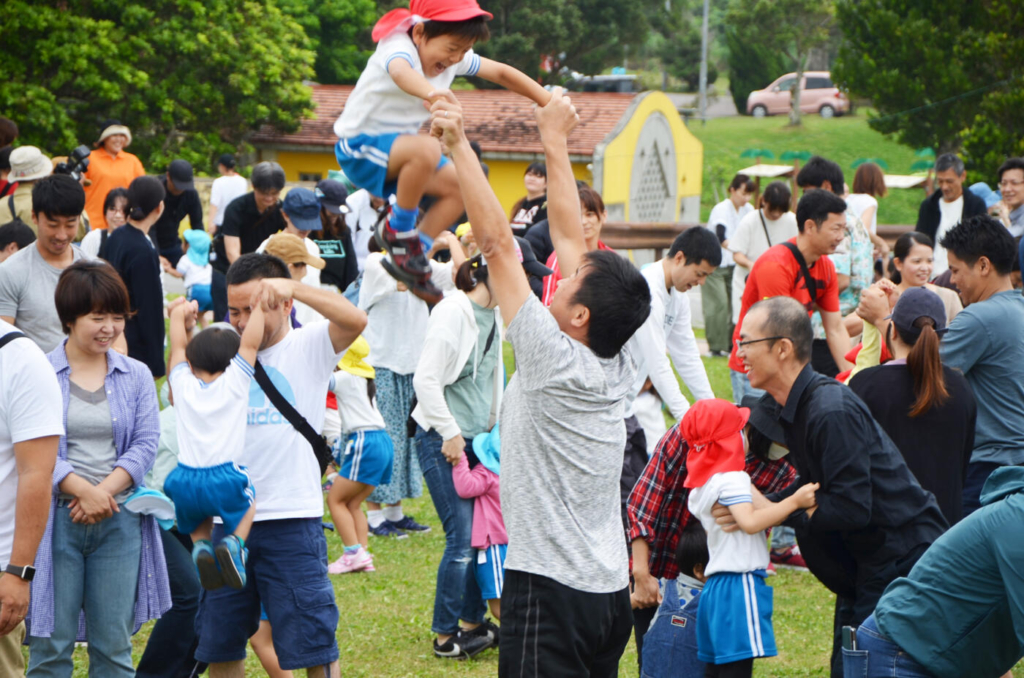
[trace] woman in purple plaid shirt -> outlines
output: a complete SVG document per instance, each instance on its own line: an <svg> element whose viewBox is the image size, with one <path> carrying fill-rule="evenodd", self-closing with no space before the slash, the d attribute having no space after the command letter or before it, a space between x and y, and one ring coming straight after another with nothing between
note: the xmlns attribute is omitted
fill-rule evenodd
<svg viewBox="0 0 1024 678"><path fill-rule="evenodd" d="M142 363L110 350L122 332L130 307L128 293L118 274L107 264L84 260L67 268L60 277L55 296L58 315L68 339L48 355L62 391L66 435L61 438L53 479L53 505L36 560L37 575L33 582L29 619L29 676L64 678L72 674L75 639L89 641L89 675L106 678L134 677L130 636L144 622L169 610L171 603L162 546L155 519L126 510L122 502L140 484L155 460L159 431L158 403L149 369Z"/></svg>

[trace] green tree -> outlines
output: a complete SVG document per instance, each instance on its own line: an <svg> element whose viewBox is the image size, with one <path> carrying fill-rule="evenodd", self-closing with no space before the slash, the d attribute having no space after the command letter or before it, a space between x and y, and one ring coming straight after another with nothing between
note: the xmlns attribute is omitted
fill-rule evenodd
<svg viewBox="0 0 1024 678"><path fill-rule="evenodd" d="M806 69L812 50L825 45L829 38L829 32L834 22L835 10L832 0L731 0L727 14L727 25L753 48L782 55L796 74L796 84L792 92L790 116L790 125L797 126L801 124L800 101L802 92L799 84Z"/></svg>
<svg viewBox="0 0 1024 678"><path fill-rule="evenodd" d="M870 3L839 0L836 14L844 36L832 75L852 92L870 98L879 114L870 121L872 127L910 146L932 148L942 152L965 149L969 164L993 179L996 168L1007 155L1024 153L1024 73L1019 56L1024 48L1024 17L1019 0L991 0L980 4L962 0L939 4L919 0L876 0Z"/></svg>
<svg viewBox="0 0 1024 678"><path fill-rule="evenodd" d="M659 5L656 12L650 19L651 24L662 39L657 42L656 54L668 75L685 82L689 90L696 91L699 87L699 76L701 56L701 18L702 6L698 5L697 10L698 14L694 14L686 3L679 2L665 6ZM707 82L710 86L716 81L718 74L709 43L709 56ZM709 30L709 42L713 43L714 35Z"/></svg>
<svg viewBox="0 0 1024 678"><path fill-rule="evenodd" d="M326 84L350 84L357 80L374 48L369 32L378 18L377 5L373 0L278 0L281 10L296 21L304 30L310 41L310 48L317 54L314 66L316 82Z"/></svg>
<svg viewBox="0 0 1024 678"><path fill-rule="evenodd" d="M558 68L565 67L587 74L600 73L604 68L621 62L625 51L642 45L648 37L648 7L659 0L642 0L626 3L614 0L483 0L480 5L495 16L490 23L491 39L478 47L481 54L497 59L547 83L559 83ZM554 73L541 72L541 61L543 56L551 56L558 62Z"/></svg>
<svg viewBox="0 0 1024 678"><path fill-rule="evenodd" d="M729 85L737 110L742 113L746 111L747 100L750 93L766 86L788 70L787 62L778 52L761 44L753 43L747 39L745 32L731 26L726 25L723 32L724 41L728 52Z"/></svg>
<svg viewBox="0 0 1024 678"><path fill-rule="evenodd" d="M0 17L4 48L0 52L0 111L20 124L22 143L38 145L51 154L63 154L79 143L91 144L97 137L100 121L116 117L133 129L132 149L151 171L162 169L176 156L190 161L202 172L219 152L239 149L247 136L264 124L283 130L295 130L303 116L311 113L311 91L302 81L312 76L314 56L302 28L282 13L272 0L108 0L101 2L82 0L8 0Z"/></svg>

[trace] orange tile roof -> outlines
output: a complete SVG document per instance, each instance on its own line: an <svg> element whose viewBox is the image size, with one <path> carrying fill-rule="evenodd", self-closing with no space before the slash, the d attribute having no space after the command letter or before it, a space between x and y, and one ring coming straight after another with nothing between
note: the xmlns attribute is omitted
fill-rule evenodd
<svg viewBox="0 0 1024 678"><path fill-rule="evenodd" d="M468 90L454 92L464 107L467 137L479 142L484 152L543 153L532 109L533 102L508 90ZM304 120L299 130L289 134L281 134L266 126L251 138L252 144L280 144L304 146L332 146L338 141L333 131L334 124L354 86L330 85L311 85L317 117ZM589 156L614 128L630 106L634 95L615 93L587 93L575 92L570 95L580 115L580 123L568 138L569 154Z"/></svg>

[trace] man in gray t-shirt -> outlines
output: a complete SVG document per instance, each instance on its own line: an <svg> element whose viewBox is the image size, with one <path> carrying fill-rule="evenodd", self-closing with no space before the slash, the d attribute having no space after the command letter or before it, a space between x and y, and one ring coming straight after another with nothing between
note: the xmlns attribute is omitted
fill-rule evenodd
<svg viewBox="0 0 1024 678"><path fill-rule="evenodd" d="M79 183L67 175L52 175L37 182L33 190L33 220L37 226L38 237L34 243L11 256L0 265L0 318L15 326L47 353L61 343L65 336L56 311L54 295L58 279L63 270L75 262L89 257L72 244L85 203L84 191Z"/></svg>
<svg viewBox="0 0 1024 678"><path fill-rule="evenodd" d="M637 269L613 251L587 252L583 236L579 198L567 152L566 137L579 120L570 102L557 87L552 93L538 92L537 99L550 101L536 113L548 167L548 215L552 242L565 275L546 310L532 293L507 221L462 130L461 108L451 95L433 105L432 129L451 153L475 238L488 263L488 286L509 322L508 335L515 352L517 370L507 388L500 415L502 438L501 501L509 542L501 600L502 632L500 638L499 676L618 676L618 662L632 629L624 530L619 509L619 485L625 441L624 408L637 367L623 346L650 315L650 288Z"/></svg>

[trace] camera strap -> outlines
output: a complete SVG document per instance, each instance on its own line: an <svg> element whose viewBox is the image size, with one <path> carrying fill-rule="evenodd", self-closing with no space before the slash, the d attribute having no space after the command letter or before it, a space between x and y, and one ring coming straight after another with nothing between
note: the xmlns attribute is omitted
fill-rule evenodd
<svg viewBox="0 0 1024 678"><path fill-rule="evenodd" d="M11 213L12 219L18 219L17 214L15 209L14 200L14 195L12 194L8 199L8 207Z"/></svg>

